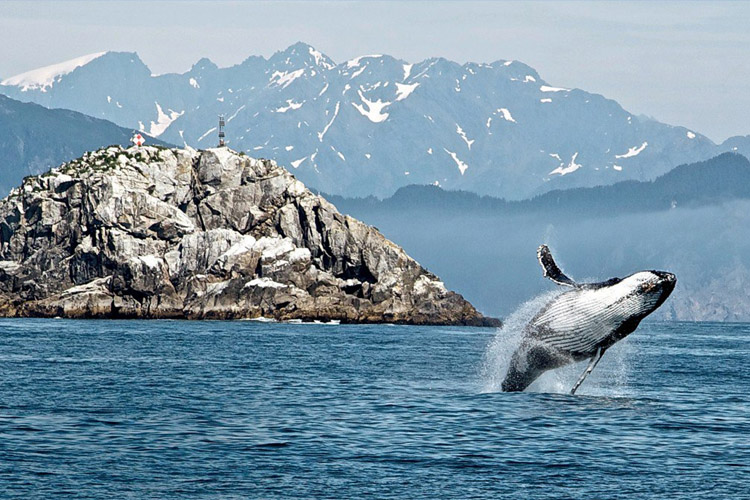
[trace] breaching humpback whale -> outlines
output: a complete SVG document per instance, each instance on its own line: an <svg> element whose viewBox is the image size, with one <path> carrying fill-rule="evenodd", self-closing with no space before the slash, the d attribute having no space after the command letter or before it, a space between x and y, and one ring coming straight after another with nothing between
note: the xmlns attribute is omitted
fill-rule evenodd
<svg viewBox="0 0 750 500"><path fill-rule="evenodd" d="M667 298L675 287L676 279L673 274L661 271L639 271L625 278L613 278L603 282L579 284L564 274L556 264L547 246L542 244L537 252L544 276L558 284L573 288L557 296L545 305L525 327L520 345L513 354L508 372L502 384L502 391L523 391L545 371L590 358L588 366L571 390L572 395L596 365L608 348L634 331L642 320L660 306Z"/></svg>

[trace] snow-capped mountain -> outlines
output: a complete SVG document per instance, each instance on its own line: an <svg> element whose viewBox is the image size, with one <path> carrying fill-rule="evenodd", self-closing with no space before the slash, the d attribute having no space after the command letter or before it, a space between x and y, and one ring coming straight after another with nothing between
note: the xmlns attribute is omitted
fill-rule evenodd
<svg viewBox="0 0 750 500"><path fill-rule="evenodd" d="M679 164L705 159L727 149L750 153L750 138L736 138L720 147L697 132L628 113L614 101L577 89L563 89L545 81L534 69L518 61L458 64L438 57L411 64L386 55L363 56L338 64L309 45L298 43L268 58L252 57L237 65L223 69L203 58L184 74L154 75L135 53L100 52L0 81L0 94L50 107L68 108L146 132L169 142L203 148L216 145L217 114L225 114L227 141L234 149L275 160L294 169L296 175L308 184L331 194L388 196L400 187L411 184L430 184L517 199L554 189L614 183L625 179L652 179Z"/></svg>

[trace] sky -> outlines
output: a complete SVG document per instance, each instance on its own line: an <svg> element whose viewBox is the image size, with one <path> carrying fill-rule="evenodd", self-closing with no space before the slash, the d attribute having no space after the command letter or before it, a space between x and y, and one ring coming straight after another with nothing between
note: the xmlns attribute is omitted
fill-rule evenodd
<svg viewBox="0 0 750 500"><path fill-rule="evenodd" d="M490 62L501 59L519 60L533 67L552 86L576 87L612 98L632 113L648 115L664 122L694 129L719 142L733 135L750 135L750 2L601 2L359 1L96 1L0 1L0 78L94 52L112 50L137 52L154 73L183 72L203 56L222 66L235 65L251 55L269 56L298 41L309 43L339 63L363 54L389 54L413 63L436 55L459 62Z"/></svg>

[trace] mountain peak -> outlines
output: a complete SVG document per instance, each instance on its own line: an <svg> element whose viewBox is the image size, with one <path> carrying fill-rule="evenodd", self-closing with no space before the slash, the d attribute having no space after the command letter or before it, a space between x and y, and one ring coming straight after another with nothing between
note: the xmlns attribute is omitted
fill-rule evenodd
<svg viewBox="0 0 750 500"><path fill-rule="evenodd" d="M2 81L0 85L21 87L21 91L36 90L40 90L45 93L49 87L50 88L63 76L72 72L77 69L106 54L106 51L89 54L51 65L32 70L13 76Z"/></svg>
<svg viewBox="0 0 750 500"><path fill-rule="evenodd" d="M218 69L218 66L207 57L203 57L194 64L191 68L190 73L198 72L203 71L208 71L206 70L212 71Z"/></svg>
<svg viewBox="0 0 750 500"><path fill-rule="evenodd" d="M296 42L284 50L275 53L270 60L274 62L282 61L288 64L295 65L301 63L309 66L318 67L329 70L335 67L335 63L327 56L310 45L303 42Z"/></svg>
<svg viewBox="0 0 750 500"><path fill-rule="evenodd" d="M65 77L83 68L88 68L102 64L109 65L108 71L112 71L112 66L119 67L130 64L137 66L137 71L144 71L150 73L147 67L135 52L104 51L85 55L51 65L32 70L7 78L0 83L3 86L19 88L21 92L36 91L46 94L51 88Z"/></svg>

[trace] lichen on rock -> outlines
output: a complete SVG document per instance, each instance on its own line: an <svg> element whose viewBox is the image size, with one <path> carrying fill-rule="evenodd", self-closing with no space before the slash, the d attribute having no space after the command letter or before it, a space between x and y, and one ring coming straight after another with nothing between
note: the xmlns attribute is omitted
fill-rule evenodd
<svg viewBox="0 0 750 500"><path fill-rule="evenodd" d="M486 325L496 324L496 320L483 317L461 296L445 289L445 285L372 227L338 212L332 204L310 191L287 171L269 160L254 159L222 147L203 151L149 147L113 147L93 152L42 175L27 178L0 205L0 314L7 316L109 317L223 319L264 317L326 321Z"/></svg>

